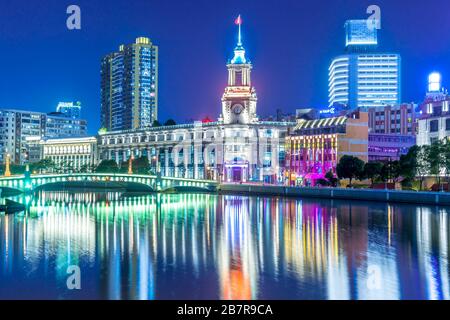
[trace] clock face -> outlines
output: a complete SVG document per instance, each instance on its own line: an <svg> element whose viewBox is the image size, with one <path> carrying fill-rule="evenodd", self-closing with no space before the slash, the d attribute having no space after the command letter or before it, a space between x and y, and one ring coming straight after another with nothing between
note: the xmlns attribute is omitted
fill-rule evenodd
<svg viewBox="0 0 450 320"><path fill-rule="evenodd" d="M232 112L237 115L241 114L244 109L244 107L240 104L234 104L232 108Z"/></svg>

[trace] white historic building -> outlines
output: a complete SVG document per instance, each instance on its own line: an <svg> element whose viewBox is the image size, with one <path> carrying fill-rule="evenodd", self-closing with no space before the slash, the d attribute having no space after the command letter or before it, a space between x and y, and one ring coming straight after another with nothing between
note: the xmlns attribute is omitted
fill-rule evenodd
<svg viewBox="0 0 450 320"><path fill-rule="evenodd" d="M241 41L239 25L239 40L232 59L228 64L228 83L222 98L222 113L217 122L209 123L197 123L128 131L104 132L99 134L99 152L100 160L115 160L120 164L132 157L148 156L153 172L160 172L165 176L169 176L200 179L212 179L230 182L264 181L271 182L282 181L284 173L280 161L284 161L284 138L290 125L294 127L295 123L278 122L262 122L257 119L257 95L251 81L252 64L246 59L246 53Z"/></svg>
<svg viewBox="0 0 450 320"><path fill-rule="evenodd" d="M450 138L450 97L447 92L442 89L441 82L441 75L438 73L432 73L429 77L429 81L427 97L421 106L421 111L422 115L418 122L417 143L420 146L433 144L436 141Z"/></svg>
<svg viewBox="0 0 450 320"><path fill-rule="evenodd" d="M41 159L51 159L55 164L56 168L63 170L65 172L81 171L82 170L91 171L98 164L97 137L83 137L81 138L47 139L39 140L40 145Z"/></svg>

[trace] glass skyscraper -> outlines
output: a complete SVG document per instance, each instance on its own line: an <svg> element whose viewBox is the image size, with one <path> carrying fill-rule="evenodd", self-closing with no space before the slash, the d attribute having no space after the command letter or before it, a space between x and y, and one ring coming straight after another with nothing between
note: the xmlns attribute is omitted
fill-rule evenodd
<svg viewBox="0 0 450 320"><path fill-rule="evenodd" d="M389 105L395 105L401 103L401 59L400 55L392 53L380 53L376 50L378 43L376 28L370 28L367 20L351 20L346 22L345 26L346 34L346 48L347 54L335 58L332 62L329 68L329 106L338 104L347 106L352 109L359 107L364 109Z"/></svg>
<svg viewBox="0 0 450 320"><path fill-rule="evenodd" d="M101 118L102 128L111 131L139 129L151 127L154 121L158 119L158 47L153 44L148 38L141 37L136 39L134 44L120 46L119 51L109 54L102 59L101 72Z"/></svg>

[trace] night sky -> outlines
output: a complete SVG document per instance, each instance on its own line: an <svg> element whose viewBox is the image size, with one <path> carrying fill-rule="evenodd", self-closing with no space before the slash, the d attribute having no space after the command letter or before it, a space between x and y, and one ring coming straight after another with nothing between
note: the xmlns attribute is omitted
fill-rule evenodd
<svg viewBox="0 0 450 320"><path fill-rule="evenodd" d="M371 4L380 5L382 12L382 29L379 34L380 50L401 53L403 62L403 102L422 101L426 90L427 75L435 69L443 74L444 86L450 87L450 2L446 0L409 1L391 0L253 0L229 1L207 0L120 0L112 1L76 0L0 0L0 108L15 108L48 112L53 110L59 101L81 101L83 105L82 116L88 120L90 133L95 134L99 128L100 98L100 60L103 55L117 50L119 45L131 43L139 36L147 36L160 47L159 84L160 101L159 112L161 122L173 117L178 123L208 117L216 119L221 111L220 100L227 80L226 63L232 56L237 36L234 21L239 13L243 18L243 40L248 56L254 65L253 81L259 97L258 114L262 116L273 114L278 107L287 113L301 107L323 107L327 105L327 89L328 66L332 58L344 52L344 22L348 19L367 18L366 9ZM72 4L80 5L82 15L82 31L69 31L66 27L66 8Z"/></svg>

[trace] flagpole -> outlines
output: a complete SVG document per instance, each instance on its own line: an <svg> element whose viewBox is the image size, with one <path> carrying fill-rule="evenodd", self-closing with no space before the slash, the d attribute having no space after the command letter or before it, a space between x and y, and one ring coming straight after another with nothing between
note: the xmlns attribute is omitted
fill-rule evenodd
<svg viewBox="0 0 450 320"><path fill-rule="evenodd" d="M238 22L239 22L238 27L239 25L239 31L238 38L239 36L238 42L238 46L242 46L241 37L241 26L242 22L240 14L238 18L239 19Z"/></svg>

